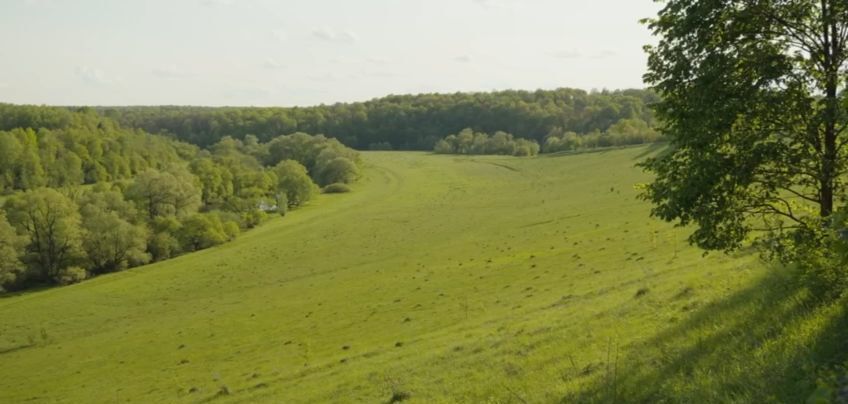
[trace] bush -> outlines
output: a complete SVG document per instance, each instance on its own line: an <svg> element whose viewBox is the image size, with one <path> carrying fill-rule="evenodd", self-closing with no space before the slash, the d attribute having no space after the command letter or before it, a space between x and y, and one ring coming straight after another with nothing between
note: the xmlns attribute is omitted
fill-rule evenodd
<svg viewBox="0 0 848 404"><path fill-rule="evenodd" d="M335 157L333 158L322 162L318 165L320 184L325 185L335 183L352 183L359 175L359 168L353 161L345 157Z"/></svg>
<svg viewBox="0 0 848 404"><path fill-rule="evenodd" d="M285 195L288 206L293 207L302 205L309 201L317 191L317 187L309 176L306 167L294 160L284 160L277 164L274 168L278 181L277 191L279 195Z"/></svg>
<svg viewBox="0 0 848 404"><path fill-rule="evenodd" d="M243 227L248 229L256 227L258 225L267 218L267 214L263 211L258 209L254 209L242 213L239 218L241 223Z"/></svg>
<svg viewBox="0 0 848 404"><path fill-rule="evenodd" d="M278 195L277 210L278 214L281 216L285 216L288 211L289 203L288 204L288 199L285 193Z"/></svg>
<svg viewBox="0 0 848 404"><path fill-rule="evenodd" d="M332 183L323 188L322 192L327 194L342 193L347 193L351 191L350 187L343 183Z"/></svg>
<svg viewBox="0 0 848 404"><path fill-rule="evenodd" d="M84 280L89 276L85 269L76 266L72 266L60 270L56 276L56 282L62 285L68 285L80 282Z"/></svg>
<svg viewBox="0 0 848 404"><path fill-rule="evenodd" d="M554 128L547 134L544 144L543 153L551 153L584 149L592 149L606 147L632 145L656 142L663 140L660 134L654 127L648 125L645 121L638 119L622 119L610 127L606 132L594 131L579 135L574 132L567 131L559 127Z"/></svg>
<svg viewBox="0 0 848 404"><path fill-rule="evenodd" d="M174 257L180 254L181 248L179 241L171 234L167 232L159 232L152 236L148 243L148 249L154 261L160 261Z"/></svg>
<svg viewBox="0 0 848 404"><path fill-rule="evenodd" d="M437 154L456 154L491 155L532 156L538 154L540 147L536 141L522 138L516 138L511 134L501 131L497 131L493 136L480 132L473 132L471 128L466 128L458 133L449 135L443 139L436 142L433 151Z"/></svg>
<svg viewBox="0 0 848 404"><path fill-rule="evenodd" d="M454 150L451 144L446 139L442 139L437 141L434 147L434 153L439 154L453 154Z"/></svg>
<svg viewBox="0 0 848 404"><path fill-rule="evenodd" d="M184 249L194 251L203 249L218 245L231 240L238 234L236 230L239 226L235 222L222 220L221 216L213 212L214 213L200 213L190 216L183 221L183 225L177 233L177 237Z"/></svg>

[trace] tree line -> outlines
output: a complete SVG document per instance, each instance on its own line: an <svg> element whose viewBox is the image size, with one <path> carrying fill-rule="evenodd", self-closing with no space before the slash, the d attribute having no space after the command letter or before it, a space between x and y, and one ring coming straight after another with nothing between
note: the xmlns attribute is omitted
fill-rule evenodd
<svg viewBox="0 0 848 404"><path fill-rule="evenodd" d="M572 131L566 131L558 127L551 130L546 136L542 147L533 139L515 138L512 134L497 130L492 136L482 132L476 132L470 128L464 129L458 133L449 135L437 141L433 149L436 154L476 154L526 156L534 156L540 152L549 153L641 144L662 141L662 136L658 131L640 119L623 119L610 127L607 132L602 133L597 131L587 134L580 135Z"/></svg>
<svg viewBox="0 0 848 404"><path fill-rule="evenodd" d="M663 140L662 136L656 129L640 119L622 119L613 125L605 132L595 131L582 135L572 131L566 131L561 128L555 128L547 136L542 146L542 153L552 153L564 151L569 151L641 144L657 142Z"/></svg>
<svg viewBox="0 0 848 404"><path fill-rule="evenodd" d="M15 290L38 284L78 282L90 276L112 272L220 244L235 238L241 232L260 224L270 213L283 214L308 202L323 188L329 192L344 192L359 175L360 155L335 139L299 133L275 137L262 144L254 135L241 140L225 137L203 149L164 137L126 129L88 109L72 110L63 108L3 105L0 115L3 125L30 125L0 132L0 177L3 181L0 217L0 290Z"/></svg>
<svg viewBox="0 0 848 404"><path fill-rule="evenodd" d="M511 134L501 131L496 132L492 137L485 133L479 132L475 132L469 128L465 128L457 134L452 134L438 141L434 147L433 151L438 154L510 155L511 156L532 156L537 155L540 149L539 145L535 140L531 140L520 138L516 138Z"/></svg>
<svg viewBox="0 0 848 404"><path fill-rule="evenodd" d="M437 140L468 127L477 132L492 133L502 131L543 144L550 133L556 130L584 135L595 133L605 134L620 121L637 122L651 128L657 126L650 106L660 100L656 93L648 90L631 90L588 92L582 90L562 88L554 90L520 91L515 90L480 93L393 95L364 102L287 108L265 107L190 107L168 106L140 107L98 107L100 114L114 119L125 127L142 129L147 132L167 135L203 147L213 144L225 136L241 139L252 134L265 143L278 134L295 132L322 133L338 139L347 146L362 150L374 149L433 150Z"/></svg>

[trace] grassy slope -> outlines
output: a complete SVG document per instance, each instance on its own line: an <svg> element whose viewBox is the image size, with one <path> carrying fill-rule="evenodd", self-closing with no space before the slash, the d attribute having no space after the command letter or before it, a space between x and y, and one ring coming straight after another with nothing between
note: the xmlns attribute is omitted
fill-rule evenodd
<svg viewBox="0 0 848 404"><path fill-rule="evenodd" d="M0 299L0 402L39 401L92 402L320 402L384 402L400 391L416 402L675 401L795 401L810 390L807 365L831 358L846 330L843 305L816 306L799 291L781 286L754 257L703 256L681 241L685 233L647 218L648 206L636 200L633 184L647 180L633 165L648 149L638 148L570 156L537 158L461 157L385 152L366 153L367 177L352 194L324 196L316 203L263 226L222 247L72 286Z"/></svg>

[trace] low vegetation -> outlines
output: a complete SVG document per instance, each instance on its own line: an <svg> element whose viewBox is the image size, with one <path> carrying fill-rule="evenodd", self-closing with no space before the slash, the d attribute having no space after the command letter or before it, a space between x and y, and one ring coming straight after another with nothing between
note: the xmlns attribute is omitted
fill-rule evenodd
<svg viewBox="0 0 848 404"><path fill-rule="evenodd" d="M467 128L456 134L449 135L445 138L438 141L434 147L434 152L438 154L460 154L485 155L530 156L538 155L539 150L539 145L535 141L519 138L517 139L511 134L499 131L490 136L486 133L476 132L469 128Z"/></svg>
<svg viewBox="0 0 848 404"><path fill-rule="evenodd" d="M556 128L549 133L545 139L542 148L542 152L549 153L620 146L635 145L663 141L662 135L655 129L640 119L624 119L611 126L606 132L595 131L587 134L578 134L572 131L565 131L561 128Z"/></svg>
<svg viewBox="0 0 848 404"><path fill-rule="evenodd" d="M707 255L686 243L688 230L649 218L650 204L639 200L633 185L651 179L633 164L658 152L656 146L530 159L504 156L465 156L394 152L363 153L362 177L351 194L314 196L308 209L298 209L212 249L100 277L72 287L27 292L0 299L0 402L114 402L351 402L804 402L815 392L829 398L842 389L848 331L848 301L820 296L796 278L797 270L763 263L754 251Z"/></svg>

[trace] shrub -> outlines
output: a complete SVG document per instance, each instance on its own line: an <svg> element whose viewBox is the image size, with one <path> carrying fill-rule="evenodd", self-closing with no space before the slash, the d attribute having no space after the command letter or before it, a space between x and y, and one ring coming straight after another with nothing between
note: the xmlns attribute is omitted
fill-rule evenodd
<svg viewBox="0 0 848 404"><path fill-rule="evenodd" d="M289 207L299 206L302 205L311 199L317 191L317 187L309 176L306 167L294 160L284 160L277 164L274 169L278 179L278 194L286 196L286 200Z"/></svg>
<svg viewBox="0 0 848 404"><path fill-rule="evenodd" d="M323 188L322 192L327 194L342 193L347 193L351 191L350 187L343 183L332 183Z"/></svg>
<svg viewBox="0 0 848 404"><path fill-rule="evenodd" d="M238 225L230 221L224 222L218 214L214 213L199 213L186 218L177 234L180 243L186 250L199 250L218 245L230 240L235 237L234 230L238 228Z"/></svg>
<svg viewBox="0 0 848 404"><path fill-rule="evenodd" d="M536 141L522 138L516 138L511 134L501 131L497 131L493 136L480 132L473 132L471 128L466 128L458 133L449 135L443 139L436 142L433 151L437 154L460 154L483 155L498 155L531 156L538 154L540 148Z"/></svg>
<svg viewBox="0 0 848 404"><path fill-rule="evenodd" d="M60 270L57 274L55 278L56 282L62 285L68 285L80 282L84 280L89 276L85 269L76 266L72 266Z"/></svg>
<svg viewBox="0 0 848 404"><path fill-rule="evenodd" d="M449 142L444 139L440 139L442 140L437 141L434 147L434 153L439 154L453 154L454 152L453 148Z"/></svg>
<svg viewBox="0 0 848 404"><path fill-rule="evenodd" d="M285 193L283 193L278 196L277 209L277 211L280 216L285 216L288 210L289 202L288 204L288 199Z"/></svg>
<svg viewBox="0 0 848 404"><path fill-rule="evenodd" d="M240 216L240 221L244 228L254 228L267 218L267 214L261 210L256 209L243 212Z"/></svg>
<svg viewBox="0 0 848 404"><path fill-rule="evenodd" d="M171 258L177 256L182 250L178 239L168 232L159 232L152 236L148 243L148 249L151 254L154 261L159 261Z"/></svg>
<svg viewBox="0 0 848 404"><path fill-rule="evenodd" d="M359 175L359 169L353 161L345 157L336 157L319 165L319 176L321 184L344 183L349 183L354 181Z"/></svg>

